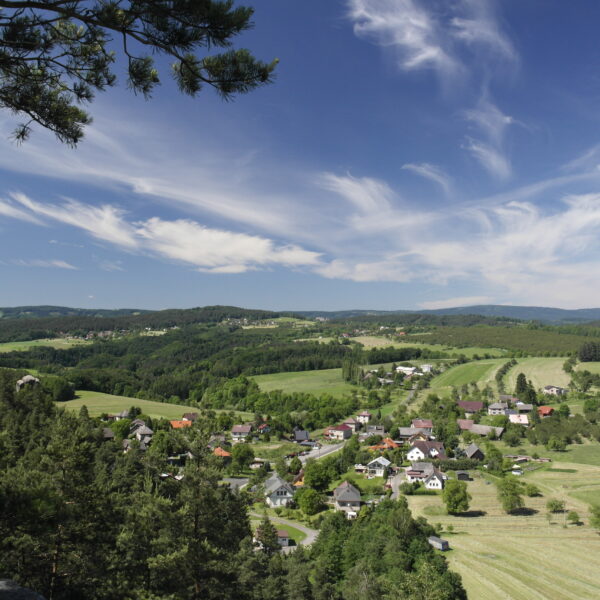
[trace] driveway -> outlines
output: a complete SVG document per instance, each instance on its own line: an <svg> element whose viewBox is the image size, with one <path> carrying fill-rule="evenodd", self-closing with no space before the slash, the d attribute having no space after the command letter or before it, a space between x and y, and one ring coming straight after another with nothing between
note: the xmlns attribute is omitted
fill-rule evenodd
<svg viewBox="0 0 600 600"><path fill-rule="evenodd" d="M297 544L299 545L309 546L315 541L319 533L318 531L307 527L297 522L288 520L277 516L269 516L269 520L273 523L294 528L300 531L306 535L305 539ZM254 518L262 518L262 516L255 512L250 512L250 516ZM291 546L287 548L283 548L283 552L291 552L296 546Z"/></svg>
<svg viewBox="0 0 600 600"><path fill-rule="evenodd" d="M405 478L405 474L404 470L400 470L391 480L392 492L391 499L396 500L399 496L399 488L400 484L404 482Z"/></svg>

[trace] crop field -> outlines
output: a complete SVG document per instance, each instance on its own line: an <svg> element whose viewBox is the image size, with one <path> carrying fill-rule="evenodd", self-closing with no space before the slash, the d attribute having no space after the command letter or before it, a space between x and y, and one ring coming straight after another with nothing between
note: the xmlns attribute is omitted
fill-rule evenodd
<svg viewBox="0 0 600 600"><path fill-rule="evenodd" d="M77 339L72 339L56 338L54 339L44 339L16 342L10 342L0 343L0 353L28 350L34 347L47 346L57 349L65 349L79 345L85 345L91 343L89 341Z"/></svg>
<svg viewBox="0 0 600 600"><path fill-rule="evenodd" d="M505 359L487 359L458 365L452 367L433 379L431 383L431 390L438 394L445 395L449 393L452 387L460 386L474 382L483 387L488 384L494 387L496 371L505 363Z"/></svg>
<svg viewBox="0 0 600 600"><path fill-rule="evenodd" d="M88 409L90 416L98 416L104 413L115 414L133 406L139 407L143 413L153 418L180 419L185 412L193 412L197 410L189 406L164 403L129 397L119 396L90 391L78 391L76 399L65 402L60 402L56 405L77 412L84 404ZM241 419L248 420L254 416L250 413L235 412Z"/></svg>
<svg viewBox="0 0 600 600"><path fill-rule="evenodd" d="M514 391L518 374L523 372L527 379L532 381L532 383L536 389L542 388L547 385L557 385L565 388L570 383L570 377L562 368L566 358L527 358L525 359L518 359L518 364L509 371L505 377L505 383L507 391Z"/></svg>
<svg viewBox="0 0 600 600"><path fill-rule="evenodd" d="M524 478L542 488L543 497L525 498L525 505L533 511L531 515L511 516L503 512L496 498L496 486L475 475L475 480L468 484L472 499L470 509L472 516L450 516L443 514L440 498L435 496L408 496L409 504L415 515L423 515L432 523L440 523L445 527L451 524L454 528L454 534L443 533L442 537L450 541L451 551L445 553L452 569L461 575L470 598L477 600L580 600L600 597L600 570L590 566L600 562L600 537L587 524L587 504L561 492L565 473L535 472ZM563 529L564 515L557 514L549 521L546 516L546 503L549 497L567 499L567 510L576 509L585 525L569 525ZM596 481L600 475L600 467L584 467L579 478Z"/></svg>
<svg viewBox="0 0 600 600"><path fill-rule="evenodd" d="M340 397L349 394L358 388L342 380L342 371L340 367L335 369L329 369L313 371L289 372L255 376L253 378L259 386L261 390L267 392L275 390L282 390L286 392L303 392L315 394L329 394L335 397Z"/></svg>

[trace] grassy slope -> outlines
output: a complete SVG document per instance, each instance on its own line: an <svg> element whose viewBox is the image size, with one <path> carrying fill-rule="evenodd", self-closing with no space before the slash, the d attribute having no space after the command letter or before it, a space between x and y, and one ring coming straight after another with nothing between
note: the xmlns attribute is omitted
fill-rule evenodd
<svg viewBox="0 0 600 600"><path fill-rule="evenodd" d="M596 374L600 374L600 362L585 362L576 364L576 369L580 371L586 370L592 373Z"/></svg>
<svg viewBox="0 0 600 600"><path fill-rule="evenodd" d="M89 344L90 342L83 340L57 338L55 339L44 339L28 341L0 343L0 353L16 351L28 350L33 347L42 346L49 346L58 349L66 349L78 345Z"/></svg>
<svg viewBox="0 0 600 600"><path fill-rule="evenodd" d="M72 410L79 410L82 405L86 405L88 409L90 416L98 416L103 413L115 414L133 406L139 407L143 413L155 418L180 419L185 412L192 412L196 409L184 405L170 404L151 401L128 397L110 395L98 392L86 391L79 391L75 400L59 403L59 406ZM236 413L244 420L251 419L252 413Z"/></svg>
<svg viewBox="0 0 600 600"><path fill-rule="evenodd" d="M518 359L518 364L509 371L505 377L506 390L514 391L516 384L516 380L519 373L523 372L529 381L530 379L536 389L542 388L547 385L556 385L566 387L570 380L570 376L563 371L562 367L566 359L564 358L528 358L524 359Z"/></svg>
<svg viewBox="0 0 600 600"><path fill-rule="evenodd" d="M254 379L262 390L267 392L275 390L283 390L287 392L304 392L316 394L330 394L335 397L340 397L352 392L356 387L342 380L341 368L313 371L289 372L255 376Z"/></svg>
<svg viewBox="0 0 600 600"><path fill-rule="evenodd" d="M452 569L460 573L470 598L478 600L576 600L600 597L600 570L588 567L600 561L600 537L586 525L562 527L562 516L554 517L552 526L547 520L545 507L548 497L561 497L560 491L564 481L564 473L536 472L527 476L527 480L535 483L543 489L544 497L526 499L526 505L539 512L531 516L511 516L503 513L496 498L495 485L486 485L481 477L468 484L472 495L471 510L485 512L485 516L475 517L427 516L440 512L441 498L433 496L413 496L408 498L411 508L416 515L424 514L432 523L452 524L457 533L443 536L449 540L453 550L446 554ZM587 523L586 504L569 496L566 507L576 509ZM582 479L597 479L600 475L600 467L585 467L581 474Z"/></svg>
<svg viewBox="0 0 600 600"><path fill-rule="evenodd" d="M431 383L431 391L440 395L445 395L449 394L452 386L459 386L473 382L477 382L480 387L484 387L487 384L494 385L495 381L494 377L497 370L506 362L505 359L487 359L479 361L458 365L451 368L433 379Z"/></svg>

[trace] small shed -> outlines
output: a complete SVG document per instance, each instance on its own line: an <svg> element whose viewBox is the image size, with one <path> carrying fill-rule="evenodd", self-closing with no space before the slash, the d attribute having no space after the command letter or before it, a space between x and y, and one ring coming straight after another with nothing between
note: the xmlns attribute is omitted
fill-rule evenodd
<svg viewBox="0 0 600 600"><path fill-rule="evenodd" d="M442 551L446 551L450 549L449 542L443 539L436 536L430 536L428 539L428 543L433 547L437 549Z"/></svg>
<svg viewBox="0 0 600 600"><path fill-rule="evenodd" d="M471 479L470 475L469 475L468 471L464 471L458 470L460 471L456 471L456 478L457 480L466 481L470 481Z"/></svg>

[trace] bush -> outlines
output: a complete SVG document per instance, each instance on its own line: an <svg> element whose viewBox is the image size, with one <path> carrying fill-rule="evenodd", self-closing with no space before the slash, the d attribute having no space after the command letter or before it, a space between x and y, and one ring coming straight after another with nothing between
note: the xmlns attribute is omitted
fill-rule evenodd
<svg viewBox="0 0 600 600"><path fill-rule="evenodd" d="M541 496L541 493L539 489L536 485L529 483L527 484L526 484L524 488L524 492L526 496L531 497Z"/></svg>
<svg viewBox="0 0 600 600"><path fill-rule="evenodd" d="M549 499L547 503L546 502L546 507L549 511L553 513L564 512L565 506L565 502L561 500L555 499Z"/></svg>

